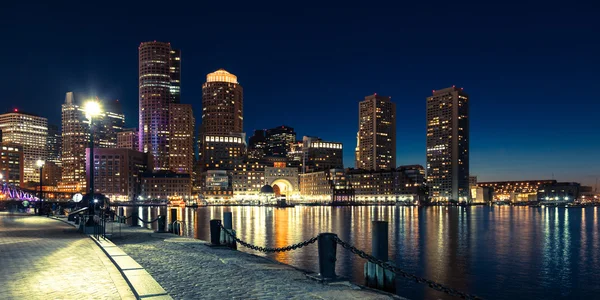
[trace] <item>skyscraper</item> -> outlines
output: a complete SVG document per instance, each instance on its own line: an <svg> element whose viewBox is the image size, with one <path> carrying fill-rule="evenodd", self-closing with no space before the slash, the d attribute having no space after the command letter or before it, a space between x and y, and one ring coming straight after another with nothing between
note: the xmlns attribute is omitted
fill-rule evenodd
<svg viewBox="0 0 600 300"><path fill-rule="evenodd" d="M50 124L48 126L48 132L46 148L47 148L47 161L52 162L60 166L61 162L62 135L59 126Z"/></svg>
<svg viewBox="0 0 600 300"><path fill-rule="evenodd" d="M61 157L62 171L61 178L63 183L74 186L79 185L81 190L85 191L86 177L86 150L89 146L90 132L90 124L86 116L83 106L87 97L69 91L66 95L64 104L62 106L62 153ZM125 118L121 111L119 100L110 102L101 100L102 112L99 116L94 117L94 141L95 147L102 148L115 148L117 145L117 134L123 129Z"/></svg>
<svg viewBox="0 0 600 300"><path fill-rule="evenodd" d="M366 97L359 104L359 129L357 135L357 142L355 163L356 169L376 170L396 168L396 105L392 102L390 97L375 94Z"/></svg>
<svg viewBox="0 0 600 300"><path fill-rule="evenodd" d="M139 151L152 154L154 161L154 170L169 170L168 140L169 136L169 103L179 103L180 93L180 51L171 49L170 43L166 43L153 41L141 43L139 47Z"/></svg>
<svg viewBox="0 0 600 300"><path fill-rule="evenodd" d="M433 92L432 96L427 97L427 137L426 142L427 164L427 181L432 201L469 201L469 97L463 90L454 86Z"/></svg>
<svg viewBox="0 0 600 300"><path fill-rule="evenodd" d="M118 133L117 136L117 147L115 148L122 148L134 150L139 151L139 141L138 128L126 128L122 130L124 131Z"/></svg>
<svg viewBox="0 0 600 300"><path fill-rule="evenodd" d="M190 104L183 104L171 103L169 110L169 131L170 135L169 142L169 167L172 172L183 174L192 174L194 158L194 136L195 122L192 107Z"/></svg>
<svg viewBox="0 0 600 300"><path fill-rule="evenodd" d="M202 104L203 108L202 115L202 134L238 134L243 132L243 91L237 80L236 76L222 69L216 71L207 75L207 81L203 85L203 89Z"/></svg>
<svg viewBox="0 0 600 300"><path fill-rule="evenodd" d="M47 156L47 150L46 145L47 141L48 129L47 119L36 115L20 112L16 110L0 115L0 129L2 132L2 141L16 144L22 146L23 156L23 182L34 182L39 183L40 174L39 169L36 165L37 160L46 160Z"/></svg>

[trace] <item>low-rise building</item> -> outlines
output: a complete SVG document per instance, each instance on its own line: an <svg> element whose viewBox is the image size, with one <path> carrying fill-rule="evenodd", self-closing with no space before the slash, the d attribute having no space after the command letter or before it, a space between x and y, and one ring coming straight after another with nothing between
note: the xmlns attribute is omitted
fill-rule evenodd
<svg viewBox="0 0 600 300"><path fill-rule="evenodd" d="M549 204L556 203L571 203L576 201L578 202L581 200L580 195L580 189L581 187L579 183L571 182L557 182L553 183L549 183L545 184L539 186L537 194L537 200L543 203Z"/></svg>
<svg viewBox="0 0 600 300"><path fill-rule="evenodd" d="M265 167L264 175L265 183L273 187L274 193L276 197L284 197L288 199L296 200L299 199L299 184L298 169L294 167L287 167L286 163L282 162L275 163L273 167Z"/></svg>
<svg viewBox="0 0 600 300"><path fill-rule="evenodd" d="M202 194L205 200L209 202L213 202L226 201L231 200L233 196L232 181L230 177L230 171L224 170L209 170L203 173L204 181L204 185L202 189Z"/></svg>
<svg viewBox="0 0 600 300"><path fill-rule="evenodd" d="M112 201L132 201L140 194L141 174L153 170L153 160L151 154L141 152L129 149L107 148L94 149L94 187L95 193L100 193L105 195ZM86 175L90 173L89 167L90 155L90 149L86 148ZM89 187L89 174L86 181Z"/></svg>
<svg viewBox="0 0 600 300"><path fill-rule="evenodd" d="M141 177L141 193L138 200L145 201L159 200L178 201L183 201L191 198L191 178L189 174L179 174L168 171L161 171L163 172L151 173L144 173Z"/></svg>
<svg viewBox="0 0 600 300"><path fill-rule="evenodd" d="M406 172L406 168L400 167L395 169L378 170L348 169L347 174L348 181L354 190L355 196L355 201L360 202L409 202L426 201L423 187L423 183L414 182ZM414 170L414 168L408 168L408 170Z"/></svg>
<svg viewBox="0 0 600 300"><path fill-rule="evenodd" d="M326 171L322 171L300 174L300 195L303 202L316 203L329 203L342 202L346 203L354 201L354 190L346 179L346 173L344 169L331 169Z"/></svg>
<svg viewBox="0 0 600 300"><path fill-rule="evenodd" d="M493 201L500 201L516 203L517 202L528 202L537 201L538 190L541 185L550 184L555 184L557 180L526 180L522 181L508 181L486 182L478 182L477 187L488 187L493 189Z"/></svg>

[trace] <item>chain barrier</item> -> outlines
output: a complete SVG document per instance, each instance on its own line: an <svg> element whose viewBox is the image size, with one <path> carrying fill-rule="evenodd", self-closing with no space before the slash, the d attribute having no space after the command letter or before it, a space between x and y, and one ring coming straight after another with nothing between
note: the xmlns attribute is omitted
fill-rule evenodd
<svg viewBox="0 0 600 300"><path fill-rule="evenodd" d="M157 221L160 217L158 217L153 220L149 221L145 221L142 219L138 217L138 218L142 223L146 224L150 224Z"/></svg>
<svg viewBox="0 0 600 300"><path fill-rule="evenodd" d="M133 215L132 215L128 217L127 217L116 215L117 219L125 221L126 220L133 217Z"/></svg>
<svg viewBox="0 0 600 300"><path fill-rule="evenodd" d="M318 240L318 235L312 238L302 242L284 247L274 248L270 248L253 245L242 240L236 237L236 235L228 229L224 228L222 224L219 224L220 228L229 236L231 237L238 243L245 247L258 251L267 253L276 252L283 252L288 251L295 250L314 243Z"/></svg>
<svg viewBox="0 0 600 300"><path fill-rule="evenodd" d="M459 297L463 299L472 299L470 300L482 299L482 298L453 289L431 280L420 277L402 270L388 262L385 262L376 258L357 248L343 241L336 236L335 235L334 239L336 243L340 245L344 248L364 259L394 273L394 274L413 280L418 283L423 283L436 290L447 294L453 296Z"/></svg>

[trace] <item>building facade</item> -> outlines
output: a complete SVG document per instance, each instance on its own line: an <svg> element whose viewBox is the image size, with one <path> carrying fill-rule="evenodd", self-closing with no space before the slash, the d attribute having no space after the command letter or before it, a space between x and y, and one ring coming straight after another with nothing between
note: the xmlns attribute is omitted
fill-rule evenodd
<svg viewBox="0 0 600 300"><path fill-rule="evenodd" d="M48 126L47 145L46 143L47 153L47 157L46 162L52 162L59 166L61 165L62 145L62 134L59 126L50 124Z"/></svg>
<svg viewBox="0 0 600 300"><path fill-rule="evenodd" d="M94 150L94 185L95 193L100 193L105 195L112 201L131 201L140 195L141 175L151 170L153 161L148 153L143 153L136 150L122 148L100 148ZM86 161L90 161L89 152L90 148L86 148ZM89 165L88 163L86 169L86 174L90 174ZM86 184L90 184L88 175Z"/></svg>
<svg viewBox="0 0 600 300"><path fill-rule="evenodd" d="M296 141L296 134L293 128L288 126L283 125L273 128L266 130L265 138L266 136L267 145L266 154L272 156L286 157L290 148L290 144Z"/></svg>
<svg viewBox="0 0 600 300"><path fill-rule="evenodd" d="M304 136L303 139L303 150L302 159L303 173L308 173L318 171L323 171L333 169L343 169L343 147L342 143L336 142L330 142L319 139L321 138Z"/></svg>
<svg viewBox="0 0 600 300"><path fill-rule="evenodd" d="M427 182L430 189L430 195L433 201L440 202L452 201L465 202L470 199L469 176L469 97L462 89L451 87L433 92L432 96L426 98L427 102L427 134L426 138Z"/></svg>
<svg viewBox="0 0 600 300"><path fill-rule="evenodd" d="M255 130L254 135L249 138L247 154L249 160L257 161L262 159L265 157L267 149L267 141L265 135L265 130Z"/></svg>
<svg viewBox="0 0 600 300"><path fill-rule="evenodd" d="M166 171L167 172L143 173L141 179L142 183L140 196L138 200L145 201L165 200L172 201L182 201L191 198L191 179L189 174L177 174L172 172Z"/></svg>
<svg viewBox="0 0 600 300"><path fill-rule="evenodd" d="M346 203L350 202L354 202L354 190L346 178L346 173L344 169L332 169L328 170L301 174L299 176L300 186L299 188L302 201L310 203L331 203L342 202Z"/></svg>
<svg viewBox="0 0 600 300"><path fill-rule="evenodd" d="M537 200L545 204L553 204L570 203L577 202L581 201L581 187L579 183L571 182L556 182L552 183L548 183L540 185L538 189L537 196Z"/></svg>
<svg viewBox="0 0 600 300"><path fill-rule="evenodd" d="M169 107L169 131L170 135L169 142L169 167L172 172L183 174L192 174L194 163L194 141L195 121L191 104L185 104L171 103Z"/></svg>
<svg viewBox="0 0 600 300"><path fill-rule="evenodd" d="M61 180L63 186L78 186L82 188L77 192L85 191L86 185L86 148L88 148L90 143L90 122L87 118L84 109L86 97L69 91L66 95L64 104L62 106L62 146L61 165L62 169ZM120 103L118 101L104 102L101 101L102 111L99 116L94 117L94 148L116 148L118 140L117 137L118 133L122 131L125 121L125 117L122 113Z"/></svg>
<svg viewBox="0 0 600 300"><path fill-rule="evenodd" d="M5 183L10 184L17 186L22 186L24 178L23 176L24 170L24 157L22 147L21 145L9 142L0 142L0 185Z"/></svg>
<svg viewBox="0 0 600 300"><path fill-rule="evenodd" d="M139 152L150 153L154 160L154 168L158 171L164 171L169 170L169 148L168 144L169 136L169 104L178 103L180 98L181 62L181 52L171 48L170 43L154 42L142 42L139 49Z"/></svg>
<svg viewBox="0 0 600 300"><path fill-rule="evenodd" d="M524 180L520 181L508 181L486 182L478 182L477 187L491 188L493 191L493 201L511 202L512 203L537 201L538 191L542 185L548 185L557 184L556 180Z"/></svg>
<svg viewBox="0 0 600 300"><path fill-rule="evenodd" d="M42 184L45 186L51 186L56 187L59 181L60 183L61 180L61 174L62 174L60 166L54 162L50 161L46 161L42 169Z"/></svg>
<svg viewBox="0 0 600 300"><path fill-rule="evenodd" d="M400 168L393 168L395 169L379 170L379 171L359 169L349 169L346 174L346 177L354 191L355 197L355 201L360 202L402 202L413 203L426 200L424 192L422 189L423 185L416 182L407 174L406 169Z"/></svg>
<svg viewBox="0 0 600 300"><path fill-rule="evenodd" d="M115 148L129 149L139 151L139 141L138 128L127 128L122 131L123 132L118 132L117 135L117 147Z"/></svg>
<svg viewBox="0 0 600 300"><path fill-rule="evenodd" d="M269 185L273 188L275 197L279 197L283 196L289 199L295 200L299 198L299 179L298 172L297 168L287 167L285 163L281 162L282 163L275 163L273 167L265 167L264 176L265 180L265 184Z"/></svg>
<svg viewBox="0 0 600 300"><path fill-rule="evenodd" d="M16 110L0 115L0 130L2 133L2 141L17 144L22 147L23 155L23 180L25 183L30 182L39 183L40 179L39 169L36 165L37 160L46 160L48 155L47 149L48 129L48 123L46 118L31 114L23 113Z"/></svg>
<svg viewBox="0 0 600 300"><path fill-rule="evenodd" d="M374 170L391 169L396 167L396 107L395 103L391 102L391 97L374 94L366 97L359 104L359 127L357 135L357 145L355 153L355 167L359 169Z"/></svg>
<svg viewBox="0 0 600 300"><path fill-rule="evenodd" d="M217 169L224 170L233 170L238 165L242 165L244 158L246 149L245 134L214 135L212 134L205 134L200 144L200 159L204 170L213 170Z"/></svg>

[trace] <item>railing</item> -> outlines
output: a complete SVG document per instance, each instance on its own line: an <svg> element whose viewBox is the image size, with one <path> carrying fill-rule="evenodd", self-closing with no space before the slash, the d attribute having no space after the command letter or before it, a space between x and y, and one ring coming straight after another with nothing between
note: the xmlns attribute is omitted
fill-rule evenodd
<svg viewBox="0 0 600 300"><path fill-rule="evenodd" d="M309 239L289 246L274 248L263 247L251 244L238 238L231 225L231 211L224 214L225 227L219 219L210 221L211 245L216 246L223 246L235 248L237 243L252 250L268 253L292 251L318 242L319 272L317 279L324 281L333 281L338 278L335 272L336 252L337 245L366 260L365 269L365 277L367 286L394 292L395 286L394 274L409 279L417 283L425 284L431 288L449 295L459 297L463 299L483 299L478 296L466 293L425 278L415 275L403 270L387 260L388 236L387 222L379 221L373 221L372 241L373 255L369 254L340 239L335 233L321 233ZM227 237L223 240L223 235Z"/></svg>

